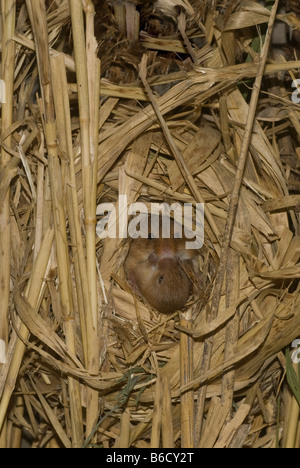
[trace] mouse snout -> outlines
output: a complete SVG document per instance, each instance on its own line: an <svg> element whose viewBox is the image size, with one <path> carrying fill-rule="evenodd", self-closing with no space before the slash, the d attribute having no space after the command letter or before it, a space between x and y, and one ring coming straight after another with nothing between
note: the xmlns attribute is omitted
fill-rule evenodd
<svg viewBox="0 0 300 468"><path fill-rule="evenodd" d="M169 239L162 239L161 238L160 243L158 250L158 256L160 259L167 258L173 258L175 255L175 250L174 246L170 241Z"/></svg>

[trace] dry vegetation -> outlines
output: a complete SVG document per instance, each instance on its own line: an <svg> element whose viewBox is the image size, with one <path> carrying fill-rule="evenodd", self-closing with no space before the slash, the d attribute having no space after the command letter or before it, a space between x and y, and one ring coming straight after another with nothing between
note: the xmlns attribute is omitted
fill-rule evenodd
<svg viewBox="0 0 300 468"><path fill-rule="evenodd" d="M297 369L287 359L294 340L300 337L299 255L300 151L299 103L292 101L292 80L300 78L297 52L300 29L299 3L291 0L278 7L278 1L222 0L107 1L75 0L1 0L2 42L2 77L7 88L1 116L0 207L0 443L4 447L79 447L93 445L99 447L300 447ZM118 195L127 195L128 202L205 202L205 244L199 255L199 267L205 279L202 293L193 297L184 311L166 317L149 308L145 302L133 296L125 280L122 266L129 245L125 240L95 237L96 206L106 201L118 205ZM295 29L291 40L279 50L269 43L275 17L277 22Z"/></svg>

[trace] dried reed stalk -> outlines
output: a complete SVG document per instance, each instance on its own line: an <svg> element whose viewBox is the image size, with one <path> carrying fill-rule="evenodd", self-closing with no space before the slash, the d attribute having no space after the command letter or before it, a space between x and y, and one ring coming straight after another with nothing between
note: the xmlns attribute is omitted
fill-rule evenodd
<svg viewBox="0 0 300 468"><path fill-rule="evenodd" d="M162 448L174 448L174 432L173 428L172 407L171 394L170 387L168 379L165 376L162 381L163 383L163 391L162 414Z"/></svg>
<svg viewBox="0 0 300 468"><path fill-rule="evenodd" d="M0 389L1 400L0 407L0 427L2 427L9 403L11 395L13 391L26 347L26 343L29 335L29 331L24 323L18 325L18 339L13 343L13 352L10 353L11 359L6 362L2 371L5 376L5 378ZM43 280L46 275L46 270L48 266L51 249L54 236L54 229L49 229L44 236L40 251L34 264L31 276L25 291L25 297L34 310L38 309L42 294Z"/></svg>
<svg viewBox="0 0 300 468"><path fill-rule="evenodd" d="M6 355L7 351L9 327L8 320L8 313L10 289L11 238L10 211L10 190L8 185L7 189L1 189L1 197L3 201L0 206L0 265L1 263L0 275L0 364L4 364L7 358ZM15 29L16 1L2 1L2 72L1 74L6 86L5 98L2 104L1 131L2 137L13 123L13 97L14 75L15 53L15 44L12 38ZM4 169L10 162L11 157L2 144L0 159L0 174ZM1 422L0 427L0 446L5 446L6 435L6 431ZM2 140L9 149L11 147L12 137L10 133L7 138Z"/></svg>
<svg viewBox="0 0 300 468"><path fill-rule="evenodd" d="M284 448L299 448L299 416L300 412L299 403L294 395L292 395L289 410L287 413L287 427L286 436L284 442ZM299 374L299 365L294 363L293 362L293 367L296 375L299 380L298 372Z"/></svg>
<svg viewBox="0 0 300 468"><path fill-rule="evenodd" d="M62 179L57 147L56 127L53 96L53 90L51 78L50 60L48 42L48 35L45 3L40 0L33 5L29 0L27 0L27 6L31 20L35 38L37 58L39 70L44 108L45 128L46 141L48 152L48 160L50 184L54 224L60 287L60 295L62 314L65 324L66 341L69 349L72 354L76 355L75 344L74 315L69 262L67 236L65 228L65 215ZM72 442L74 447L80 447L83 439L83 432L82 413L80 401L80 393L79 384L73 378L69 377L69 393L72 428Z"/></svg>
<svg viewBox="0 0 300 468"><path fill-rule="evenodd" d="M127 448L129 447L130 435L130 412L127 410L125 410L122 415L121 417L120 426L120 437L118 445L118 448Z"/></svg>
<svg viewBox="0 0 300 468"><path fill-rule="evenodd" d="M86 312L87 350L87 366L92 374L97 374L99 367L99 360L98 315L97 298L95 237L96 213L97 155L98 139L100 90L99 86L100 80L100 65L96 57L96 49L92 26L94 9L92 2L87 2L87 29L88 35L86 44L85 40L82 1L76 0L70 3L76 70L78 91L79 115L81 135L82 169L82 180L86 236L87 268L87 275L88 283L84 287L88 288L91 306ZM87 408L86 435L90 434L96 422L98 415L98 394L94 390L87 388Z"/></svg>
<svg viewBox="0 0 300 468"><path fill-rule="evenodd" d="M161 427L162 417L161 419L162 413L163 391L162 378L158 376L155 387L155 392L153 412L151 432L151 438L150 447L155 448L160 447Z"/></svg>
<svg viewBox="0 0 300 468"><path fill-rule="evenodd" d="M181 444L182 448L190 448L194 447L194 393L192 389L181 395ZM187 384L193 380L193 341L191 337L184 333L180 333L180 384L183 386ZM180 326L188 329L192 329L192 315L190 311L184 318L182 317L180 322Z"/></svg>
<svg viewBox="0 0 300 468"><path fill-rule="evenodd" d="M227 306L235 305L238 298L238 294L240 289L240 260L238 255L230 248L227 267L226 286L227 292L226 296ZM235 355L237 351L239 327L239 314L237 309L235 316L229 321L226 327L226 331L224 355L224 360L230 360ZM230 410L232 408L234 392L235 370L231 370L224 374L222 381L222 404Z"/></svg>
<svg viewBox="0 0 300 468"><path fill-rule="evenodd" d="M57 121L61 123L57 127L61 149L66 155L69 165L69 169L66 174L70 181L67 185L67 206L70 228L73 250L77 298L80 318L80 325L83 349L86 363L87 357L87 338L85 318L85 312L91 309L90 298L87 288L82 285L87 284L86 262L83 243L79 213L80 212L77 197L74 157L72 145L71 119L65 65L62 56L51 57L51 67L54 86L57 91L54 96L56 115Z"/></svg>

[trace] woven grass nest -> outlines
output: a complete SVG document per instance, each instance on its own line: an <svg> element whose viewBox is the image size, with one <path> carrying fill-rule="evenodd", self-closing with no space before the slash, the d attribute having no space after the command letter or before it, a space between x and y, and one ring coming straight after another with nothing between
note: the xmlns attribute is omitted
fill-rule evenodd
<svg viewBox="0 0 300 468"><path fill-rule="evenodd" d="M299 384L295 350L300 333L299 259L300 253L299 221L300 113L296 84L300 65L297 55L300 22L297 1L278 6L278 1L218 0L99 1L83 0L5 0L1 2L2 42L0 205L0 440L3 447L195 448L200 447L299 447ZM110 202L118 209L119 195L127 195L127 202L205 203L205 240L199 255L199 270L205 279L201 295L193 294L185 308L170 315L160 314L129 289L122 266L130 243L125 239L96 237L97 205ZM278 50L270 39L274 23L293 29L292 39Z"/></svg>

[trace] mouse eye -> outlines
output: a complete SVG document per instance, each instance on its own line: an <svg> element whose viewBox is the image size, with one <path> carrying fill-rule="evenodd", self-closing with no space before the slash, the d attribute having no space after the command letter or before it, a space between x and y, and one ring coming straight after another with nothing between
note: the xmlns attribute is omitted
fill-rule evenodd
<svg viewBox="0 0 300 468"><path fill-rule="evenodd" d="M159 278L158 282L160 283L158 284L161 284L163 280L163 276L162 274Z"/></svg>

